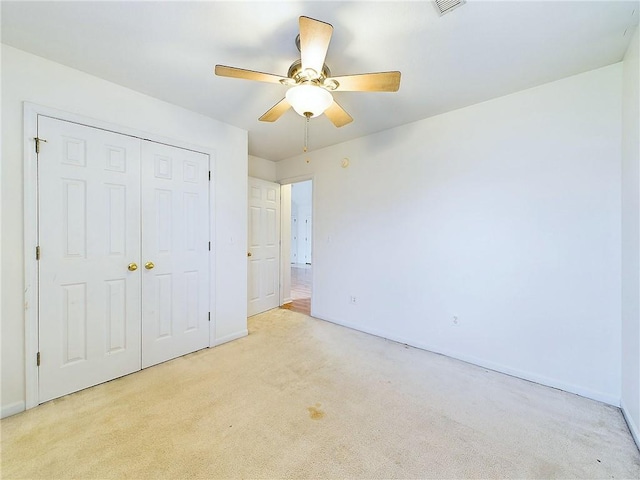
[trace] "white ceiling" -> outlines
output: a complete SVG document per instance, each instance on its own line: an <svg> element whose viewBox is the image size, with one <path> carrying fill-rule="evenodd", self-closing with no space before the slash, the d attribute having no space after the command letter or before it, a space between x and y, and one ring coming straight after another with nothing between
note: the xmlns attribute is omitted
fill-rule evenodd
<svg viewBox="0 0 640 480"><path fill-rule="evenodd" d="M304 119L291 110L275 123L261 123L256 119L285 95L285 86L213 76L213 66L218 63L286 76L289 65L299 56L294 41L298 31L298 16L305 15L333 24L334 32L326 61L334 75L393 70L402 71L401 87L398 93L336 92L334 97L354 118L354 122L337 130L324 115L310 121L310 150L331 145L620 61L638 22L638 1L468 1L465 5L440 18L431 1L363 2L311 1L261 2L24 2L2 1L2 42L225 122L249 131L249 153L275 161L302 153Z"/></svg>

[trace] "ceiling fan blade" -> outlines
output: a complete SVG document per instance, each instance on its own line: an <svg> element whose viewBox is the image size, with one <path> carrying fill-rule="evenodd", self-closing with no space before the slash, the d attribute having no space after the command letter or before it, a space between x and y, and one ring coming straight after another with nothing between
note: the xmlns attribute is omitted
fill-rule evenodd
<svg viewBox="0 0 640 480"><path fill-rule="evenodd" d="M326 109L324 113L329 119L336 127L341 127L353 121L353 118L334 100L332 104Z"/></svg>
<svg viewBox="0 0 640 480"><path fill-rule="evenodd" d="M399 90L401 73L398 71L392 71L390 72L385 72L369 73L352 75L333 77L326 81L335 80L339 84L335 91L358 91L381 92L395 92Z"/></svg>
<svg viewBox="0 0 640 480"><path fill-rule="evenodd" d="M327 23L316 20L302 15L299 19L300 39L300 46L302 70L312 69L319 75L322 71L333 30L333 26Z"/></svg>
<svg viewBox="0 0 640 480"><path fill-rule="evenodd" d="M287 99L283 98L281 101L276 104L264 114L259 118L259 121L269 122L273 122L279 119L291 106Z"/></svg>
<svg viewBox="0 0 640 480"><path fill-rule="evenodd" d="M280 80L287 78L272 74L232 67L221 65L215 65L215 75L221 76L244 79L264 82L273 83L280 83Z"/></svg>

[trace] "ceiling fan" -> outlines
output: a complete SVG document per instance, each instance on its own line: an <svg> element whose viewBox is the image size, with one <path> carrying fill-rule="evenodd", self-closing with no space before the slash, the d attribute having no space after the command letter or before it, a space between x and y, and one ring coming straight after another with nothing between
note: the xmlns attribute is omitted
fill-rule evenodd
<svg viewBox="0 0 640 480"><path fill-rule="evenodd" d="M342 127L354 120L333 98L332 91L396 92L399 88L401 75L399 71L369 73L332 77L329 67L324 63L334 26L302 15L299 19L299 34L295 39L301 58L293 62L289 69L286 77L272 74L221 65L215 65L215 75L272 83L277 83L291 87L287 91L285 97L259 118L260 121L273 122L277 120L291 107L299 114L309 119L324 113L336 127Z"/></svg>

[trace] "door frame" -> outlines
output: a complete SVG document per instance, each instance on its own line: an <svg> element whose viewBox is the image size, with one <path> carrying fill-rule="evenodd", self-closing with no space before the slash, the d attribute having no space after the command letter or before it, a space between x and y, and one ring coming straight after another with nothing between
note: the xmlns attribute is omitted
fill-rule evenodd
<svg viewBox="0 0 640 480"><path fill-rule="evenodd" d="M288 281L289 287L291 284L290 273L291 269L289 255L285 259L283 252L290 252L290 245L291 241L290 236L281 235L281 248L280 283L281 287L280 298L280 304L282 305L284 301L284 286L287 282L286 276L288 271L289 278ZM311 211L312 225L314 225L316 216L316 182L314 174L307 174L298 176L289 177L279 180L280 185L287 185L312 180L312 207ZM310 310L311 316L314 316L314 291L316 283L316 269L312 267L312 280ZM311 245L311 250L313 252L313 263L317 263L317 257L315 253L315 246L316 228L312 226ZM291 222L291 208L289 208L289 217L285 219L281 213L281 226L286 222ZM281 212L284 210L281 205ZM291 198L289 194L289 202Z"/></svg>
<svg viewBox="0 0 640 480"><path fill-rule="evenodd" d="M23 102L23 158L24 170L23 174L24 212L23 246L24 250L24 291L25 301L24 305L25 333L25 408L29 409L39 405L38 369L36 358L39 348L39 324L38 265L35 255L35 249L38 244L38 207L37 156L35 150L35 139L38 135L38 115L45 116L140 139L202 153L209 156L209 169L212 175L209 185L209 210L210 228L209 235L213 246L209 255L209 310L211 314L211 320L209 324L209 347L215 345L215 256L215 196L212 187L215 183L216 150L128 127L98 120L93 118L29 102Z"/></svg>

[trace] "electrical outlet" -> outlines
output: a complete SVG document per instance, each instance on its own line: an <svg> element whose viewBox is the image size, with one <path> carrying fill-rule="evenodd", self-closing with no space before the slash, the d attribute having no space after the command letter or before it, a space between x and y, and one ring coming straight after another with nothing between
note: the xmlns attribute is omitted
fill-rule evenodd
<svg viewBox="0 0 640 480"><path fill-rule="evenodd" d="M452 318L452 322L453 326L459 326L459 318L457 316L453 316Z"/></svg>
<svg viewBox="0 0 640 480"><path fill-rule="evenodd" d="M354 305L357 304L357 298L354 296L350 296L350 303Z"/></svg>

